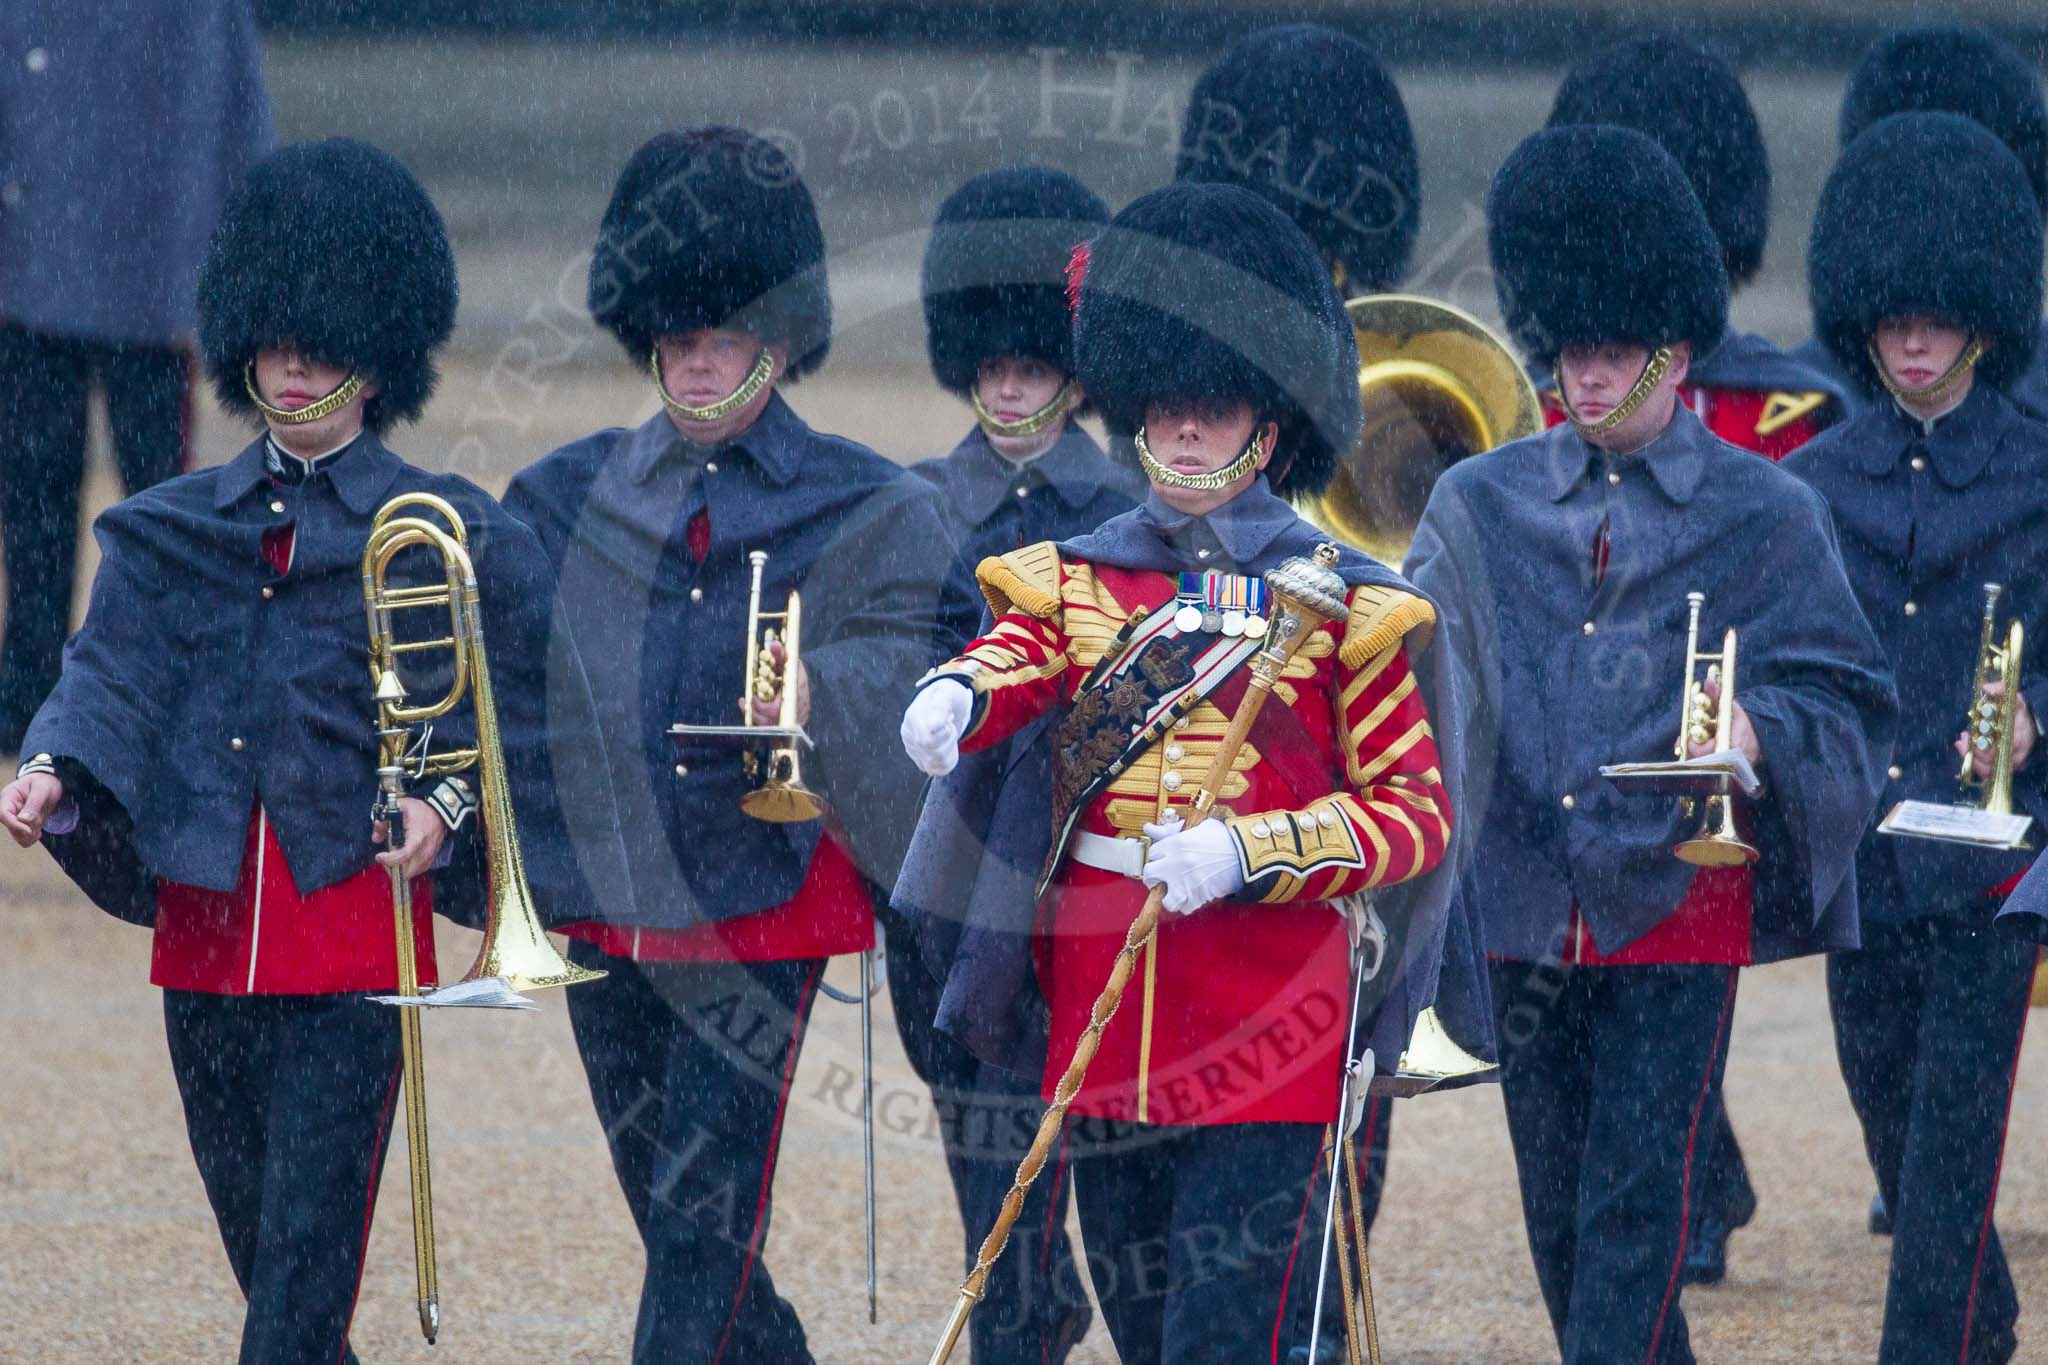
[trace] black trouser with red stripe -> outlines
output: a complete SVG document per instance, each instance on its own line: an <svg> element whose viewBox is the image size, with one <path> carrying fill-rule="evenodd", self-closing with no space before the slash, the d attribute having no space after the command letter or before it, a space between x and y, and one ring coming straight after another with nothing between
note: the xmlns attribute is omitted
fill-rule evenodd
<svg viewBox="0 0 2048 1365"><path fill-rule="evenodd" d="M7 581L4 639L0 644L0 754L16 750L26 724L56 681L70 620L88 439L87 400L96 379L104 388L115 460L128 493L141 490L178 472L185 460L189 422L190 356L184 347L103 343L0 324L0 527Z"/></svg>
<svg viewBox="0 0 2048 1365"><path fill-rule="evenodd" d="M346 1344L400 1078L399 1024L392 1009L359 995L227 996L168 990L164 993L167 1040L193 1152L234 1273L247 1299L240 1365L330 1365L355 1361Z"/></svg>
<svg viewBox="0 0 2048 1365"><path fill-rule="evenodd" d="M1623 1361L1638 1365L1673 1365L1693 1359L1681 1306L1679 1277L1705 1144L1708 1094L1721 1076L1738 975L1733 967L1702 965L1576 967L1496 961L1492 976L1502 1058L1501 1083L1533 1261L1565 1365Z"/></svg>
<svg viewBox="0 0 2048 1365"><path fill-rule="evenodd" d="M1975 1362L2004 1360L2018 1312L2017 1296L1992 1218L2011 1096L2037 948L1991 928L1988 909L1981 918L1930 917L1904 923L1865 923L1862 949L1831 955L1828 966L1829 997L1841 1067L1894 1228L1880 1362Z"/></svg>
<svg viewBox="0 0 2048 1365"><path fill-rule="evenodd" d="M760 1255L769 1225L771 1189L792 1078L825 960L803 959L753 963L637 963L571 940L571 960L610 974L567 992L571 1022L620 1183L648 1255L632 1357L643 1365L685 1361L714 1365L796 1365L812 1360L795 1309L778 1294Z"/></svg>
<svg viewBox="0 0 2048 1365"><path fill-rule="evenodd" d="M1324 1180L1322 1125L1273 1123L1175 1127L1078 1118L1069 1126L1068 1147L1089 1273L1122 1365L1248 1365L1252 1362L1285 1362L1292 1347L1306 1343L1315 1294ZM1328 1294L1338 1294L1334 1268Z"/></svg>

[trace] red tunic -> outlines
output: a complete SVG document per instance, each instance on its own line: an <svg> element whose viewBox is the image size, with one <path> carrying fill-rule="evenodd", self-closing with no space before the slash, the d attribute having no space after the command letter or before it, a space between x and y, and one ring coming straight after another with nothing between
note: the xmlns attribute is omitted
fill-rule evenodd
<svg viewBox="0 0 2048 1365"><path fill-rule="evenodd" d="M223 892L160 880L150 981L161 988L231 995L304 995L349 992L390 992L397 989L396 924L388 872L375 862L346 879L309 894L300 893L277 835L259 804L251 813L242 869L235 890ZM424 989L438 982L432 930L432 878L423 876L412 883L418 984ZM261 551L279 574L290 571L294 528L285 525L265 532Z"/></svg>
<svg viewBox="0 0 2048 1365"><path fill-rule="evenodd" d="M1221 901L1187 915L1165 915L1102 1042L1073 1112L1165 1124L1325 1122L1335 1102L1348 1022L1347 929L1332 900L1420 875L1441 859L1450 813L1426 712L1405 652L1405 632L1430 620L1427 604L1404 592L1360 587L1349 627L1322 627L1308 638L1266 704L1292 712L1289 727L1264 732L1297 752L1278 762L1259 751L1260 730L1238 757L1214 813L1234 830L1320 830L1323 843L1348 843L1353 855L1252 868L1263 901ZM1074 697L1083 675L1134 608L1170 605L1176 585L1168 575L1058 562L1047 545L984 563L982 577L1000 614L992 630L942 670L970 681L982 698L981 717L961 748L985 748ZM1052 1019L1046 1094L1068 1062L1147 890L1140 881L1067 859L1039 909L1034 958ZM1132 837L1164 810L1186 810L1196 795L1229 721L1213 700L1195 707L1090 802L1076 828L1101 836ZM995 581L1022 561L1035 562L1040 588L1059 595L1046 614L1013 608Z"/></svg>
<svg viewBox="0 0 2048 1365"><path fill-rule="evenodd" d="M797 893L785 902L734 919L679 929L643 928L587 920L569 925L564 932L611 955L645 962L746 962L827 957L866 951L874 945L873 908L868 884L836 840L830 834L820 839Z"/></svg>

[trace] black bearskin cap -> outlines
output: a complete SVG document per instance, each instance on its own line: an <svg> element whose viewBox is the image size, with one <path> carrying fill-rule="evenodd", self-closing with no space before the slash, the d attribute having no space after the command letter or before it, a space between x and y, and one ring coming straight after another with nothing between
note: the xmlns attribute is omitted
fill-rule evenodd
<svg viewBox="0 0 2048 1365"><path fill-rule="evenodd" d="M2048 113L2034 68L2022 54L1983 29L1957 24L1929 24L1896 32L1873 46L1850 76L1840 115L1840 145L1846 149L1865 129L1880 119L1899 112L1947 112L1974 119L2007 145L2021 161L2037 202L2048 209Z"/></svg>
<svg viewBox="0 0 2048 1365"><path fill-rule="evenodd" d="M1419 225L1420 171L1412 129L1399 89L1369 49L1357 40L1316 23L1267 27L1240 38L1198 79L1190 95L1176 159L1176 180L1241 184L1266 198L1301 227L1326 262L1343 267L1350 290L1384 293L1405 276Z"/></svg>
<svg viewBox="0 0 2048 1365"><path fill-rule="evenodd" d="M222 407L241 416L257 416L244 386L245 368L261 349L289 341L322 363L350 367L376 382L379 392L365 404L365 423L375 432L418 417L438 382L432 356L452 332L457 304L456 266L442 218L416 178L391 155L358 140L339 138L281 148L250 170L224 207L197 279L198 334L208 374Z"/></svg>
<svg viewBox="0 0 2048 1365"><path fill-rule="evenodd" d="M1277 493L1310 496L1327 485L1339 454L1354 447L1362 424L1355 338L1331 279L1305 235L1263 198L1238 186L1180 183L1154 190L1125 207L1091 243L1078 293L1074 343L1077 374L1118 438L1141 428L1147 403L1169 399L1238 398L1279 425L1279 446L1268 472Z"/></svg>
<svg viewBox="0 0 2048 1365"><path fill-rule="evenodd" d="M1507 325L1532 362L1548 369L1567 345L1617 343L1653 346L1688 340L1696 357L1711 349L1725 329L1729 289L1720 246L1680 165L1656 142L1641 132L1610 125L1570 125L1538 131L1516 148L1496 174L1487 198L1489 249L1499 303Z"/></svg>
<svg viewBox="0 0 2048 1365"><path fill-rule="evenodd" d="M1021 355L1041 360L1069 374L1073 373L1072 330L1066 291L1066 270L1075 247L1110 219L1106 204L1077 179L1062 171L1026 165L985 172L960 185L940 206L923 260L921 290L930 362L940 385L963 397L972 389L981 362L1001 355Z"/></svg>
<svg viewBox="0 0 2048 1365"><path fill-rule="evenodd" d="M1978 367L1983 379L2002 389L2025 371L2037 339L2042 303L2043 225L2023 168L2010 149L1978 122L1951 113L1905 113L1879 120L1848 146L1823 188L1809 240L1808 273L1816 333L1843 369L1874 393L1881 382L1866 350L1874 328L1886 318L1924 313L1967 328L1991 344Z"/></svg>
<svg viewBox="0 0 2048 1365"><path fill-rule="evenodd" d="M709 126L657 135L641 146L624 167L605 212L593 254L588 291L590 313L638 362L645 363L657 338L707 328L728 328L788 346L787 380L799 379L822 363L829 347L831 316L823 235L812 197L787 154L776 144L734 127Z"/></svg>
<svg viewBox="0 0 2048 1365"><path fill-rule="evenodd" d="M1767 150L1755 112L1734 70L1725 61L1671 32L1657 32L1630 39L1591 55L1574 66L1560 86L1547 125L1614 124L1649 135L1674 157L1689 180L1720 243L1731 286L1744 285L1759 268L1768 234L1771 176Z"/></svg>

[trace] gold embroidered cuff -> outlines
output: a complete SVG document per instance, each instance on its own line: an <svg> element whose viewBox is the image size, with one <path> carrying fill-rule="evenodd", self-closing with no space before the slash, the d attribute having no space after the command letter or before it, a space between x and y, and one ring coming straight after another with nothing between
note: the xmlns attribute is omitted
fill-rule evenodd
<svg viewBox="0 0 2048 1365"><path fill-rule="evenodd" d="M1355 828L1331 796L1320 798L1299 812L1284 810L1230 818L1226 823L1237 846L1241 868L1248 886L1277 873L1278 885L1261 900L1291 899L1305 879L1317 871L1333 868L1364 868L1366 855Z"/></svg>

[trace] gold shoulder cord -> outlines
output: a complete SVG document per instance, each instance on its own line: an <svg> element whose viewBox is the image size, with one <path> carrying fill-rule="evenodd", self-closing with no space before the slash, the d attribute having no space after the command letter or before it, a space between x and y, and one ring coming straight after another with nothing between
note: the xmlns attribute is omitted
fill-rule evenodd
<svg viewBox="0 0 2048 1365"><path fill-rule="evenodd" d="M1629 393L1607 414L1593 422L1582 421L1571 406L1560 373L1554 376L1559 403L1574 426L1583 436L1591 437L1606 433L1631 417L1640 409L1668 372L1672 356L1668 346L1659 346L1652 354Z"/></svg>
<svg viewBox="0 0 2048 1365"><path fill-rule="evenodd" d="M255 383L252 360L245 365L244 381L247 394L266 420L284 425L296 426L318 421L348 405L364 388L367 379L361 373L352 371L337 388L324 397L298 410L288 410L276 407L263 398Z"/></svg>
<svg viewBox="0 0 2048 1365"><path fill-rule="evenodd" d="M1004 421L988 411L976 391L970 389L970 399L978 422L987 434L1009 438L1029 437L1036 435L1055 422L1065 417L1072 407L1077 394L1076 384L1069 380L1047 404L1035 412L1014 421Z"/></svg>
<svg viewBox="0 0 2048 1365"><path fill-rule="evenodd" d="M750 372L730 394L707 406L695 407L676 400L667 390L662 372L658 343L650 354L650 369L660 399L670 414L681 420L700 423L714 422L724 419L753 401L773 380L775 373L775 362L767 347L763 345Z"/></svg>
<svg viewBox="0 0 2048 1365"><path fill-rule="evenodd" d="M1164 487L1197 491L1211 491L1225 487L1255 470L1264 452L1263 431L1256 433L1241 455L1225 467L1198 475L1181 474L1159 462L1149 449L1142 425L1135 434L1135 447L1144 472L1150 481Z"/></svg>

